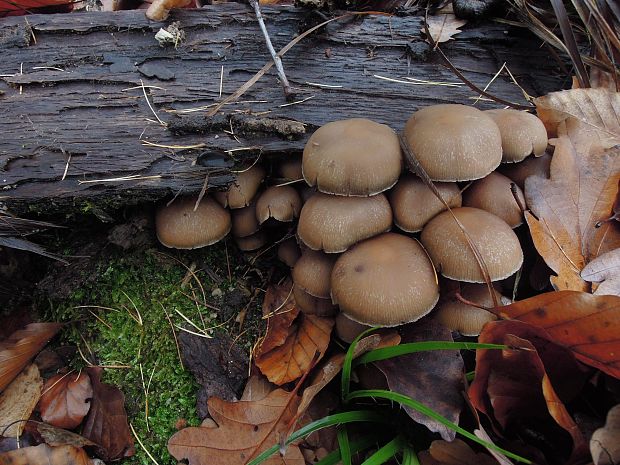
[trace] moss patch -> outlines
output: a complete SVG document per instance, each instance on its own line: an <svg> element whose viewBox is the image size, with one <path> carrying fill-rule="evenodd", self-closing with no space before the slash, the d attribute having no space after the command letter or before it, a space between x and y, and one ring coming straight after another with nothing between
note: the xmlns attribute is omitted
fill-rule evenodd
<svg viewBox="0 0 620 465"><path fill-rule="evenodd" d="M209 327L208 332L226 330L234 338L238 331L231 322L234 315L250 300L247 290L244 294L239 289L243 287L234 275L228 280L228 265L222 245L203 250L183 253L160 252L156 250L138 251L108 256L106 262L97 264L96 278L87 285L75 290L69 299L61 302L50 302L46 314L47 320L73 322L62 334L61 343L77 346L82 354L75 357L74 368L85 365L84 357L90 362L110 367L104 371L103 380L117 386L124 392L129 419L144 445L161 465L176 463L166 450L167 439L175 432L175 426L180 420L194 426L199 423L195 408L198 386L189 372L184 369L180 361L171 323L177 333L182 326L198 333ZM257 321L250 321L244 328L244 337L237 342L249 349L259 330ZM123 462L130 464L153 464L136 442L136 456ZM235 293L233 308L217 312L210 306L227 307L226 296ZM195 274L190 274L184 264L197 263ZM242 275L242 267L233 267L232 271ZM203 304L203 288L208 306ZM258 314L253 307L248 315Z"/></svg>

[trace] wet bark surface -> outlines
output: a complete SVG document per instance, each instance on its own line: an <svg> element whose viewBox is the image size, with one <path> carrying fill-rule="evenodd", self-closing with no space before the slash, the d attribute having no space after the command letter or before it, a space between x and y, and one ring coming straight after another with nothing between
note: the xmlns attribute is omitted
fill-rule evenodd
<svg viewBox="0 0 620 465"><path fill-rule="evenodd" d="M142 11L101 12L15 17L0 19L0 139L0 201L17 213L32 211L58 212L91 203L107 209L200 190L206 179L210 188L221 187L231 180L230 167L236 162L300 151L312 130L331 120L365 116L400 130L411 112L423 106L440 103L472 103L479 96L464 84L435 85L460 82L422 39L422 16L383 16L349 17L331 24L297 44L282 59L297 101L287 103L273 68L236 102L225 106L215 117L206 117L206 110L189 111L213 106L240 87L270 60L252 10L242 5L231 3L194 10L175 11L166 23L149 22ZM442 46L452 63L481 88L487 85L505 62L519 85L502 76L493 81L488 90L501 98L521 104L526 103L522 88L533 97L565 87L564 74L550 53L525 30L498 23L465 25L464 31ZM265 17L276 49L280 49L300 33L322 20L313 12L291 8L264 8ZM153 37L158 30L176 20L185 37L175 45L161 46ZM483 99L476 103L481 109L499 106ZM164 124L157 121L149 103Z"/></svg>

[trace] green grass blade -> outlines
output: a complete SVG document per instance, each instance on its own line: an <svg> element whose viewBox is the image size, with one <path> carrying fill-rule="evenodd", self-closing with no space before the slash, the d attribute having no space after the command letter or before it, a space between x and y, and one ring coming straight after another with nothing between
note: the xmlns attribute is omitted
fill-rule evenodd
<svg viewBox="0 0 620 465"><path fill-rule="evenodd" d="M406 446L403 450L403 458L402 465L421 465L416 453L415 453L414 449L409 446Z"/></svg>
<svg viewBox="0 0 620 465"><path fill-rule="evenodd" d="M364 450L377 443L376 435L370 435L356 441L352 441L350 444L350 449L352 455ZM341 460L340 450L335 450L326 456L318 462L315 463L315 465L334 465L340 462Z"/></svg>
<svg viewBox="0 0 620 465"><path fill-rule="evenodd" d="M413 353L417 352L438 350L483 349L510 349L510 347L505 345L499 344L477 343L467 342L431 341L423 341L425 342L406 343L395 346L376 349L368 352L355 360L355 365L373 362Z"/></svg>
<svg viewBox="0 0 620 465"><path fill-rule="evenodd" d="M376 452L362 463L362 465L380 465L388 461L402 450L405 444L401 436L399 435L391 441L386 444L382 447Z"/></svg>
<svg viewBox="0 0 620 465"><path fill-rule="evenodd" d="M368 329L357 336L352 342L348 349L343 363L341 385L341 391L342 401L345 402L348 394L350 391L350 383L352 367L352 362L355 349L360 339L379 328L372 328Z"/></svg>
<svg viewBox="0 0 620 465"><path fill-rule="evenodd" d="M475 377L475 369L474 371L470 371L465 374L466 380L469 382L473 381Z"/></svg>
<svg viewBox="0 0 620 465"><path fill-rule="evenodd" d="M342 465L351 465L351 452L348 434L345 424L344 426L339 427L337 433L337 437L339 445L340 452L342 460Z"/></svg>
<svg viewBox="0 0 620 465"><path fill-rule="evenodd" d="M384 390L360 390L349 393L348 400L356 398L381 398L388 399L409 407L431 418L467 438L485 447L499 452L522 463L531 464L530 460L503 449L496 445L483 440L452 422L425 405L407 396L402 394Z"/></svg>
<svg viewBox="0 0 620 465"><path fill-rule="evenodd" d="M291 434L285 443L287 445L312 433L313 432L330 426L358 422L376 422L385 423L389 421L385 416L377 412L369 411L349 411L351 412L340 413L324 417L309 424ZM258 465L278 451L280 446L276 444L260 454L246 465Z"/></svg>

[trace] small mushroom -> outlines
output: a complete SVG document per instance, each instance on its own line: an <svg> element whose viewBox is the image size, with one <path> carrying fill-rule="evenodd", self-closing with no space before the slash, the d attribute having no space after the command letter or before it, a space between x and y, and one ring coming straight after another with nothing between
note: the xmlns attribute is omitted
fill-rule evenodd
<svg viewBox="0 0 620 465"><path fill-rule="evenodd" d="M551 154L545 154L539 157L529 157L521 162L501 165L498 171L508 177L522 189L524 189L525 180L531 176L539 176L545 178L549 178L550 174L550 166L552 158Z"/></svg>
<svg viewBox="0 0 620 465"><path fill-rule="evenodd" d="M256 203L256 216L260 224L271 218L281 222L290 222L299 216L302 205L301 199L294 187L288 185L283 186L274 186L270 187L260 194Z"/></svg>
<svg viewBox="0 0 620 465"><path fill-rule="evenodd" d="M483 112L470 106L451 104L441 104L427 107L417 111L409 118L404 129L404 135L414 155L433 181L462 181L478 179L487 175L498 167L502 158L502 150L501 135L499 129L493 120Z"/></svg>
<svg viewBox="0 0 620 465"><path fill-rule="evenodd" d="M322 252L311 250L306 250L297 261L292 271L292 277L295 285L314 297L326 299L330 298L330 291L331 289L330 280L332 269L337 258L337 255L329 255Z"/></svg>
<svg viewBox="0 0 620 465"><path fill-rule="evenodd" d="M255 203L249 204L249 206L237 209L231 210L232 224L232 235L236 237L246 237L255 233L259 230L260 226L256 217L256 208Z"/></svg>
<svg viewBox="0 0 620 465"><path fill-rule="evenodd" d="M278 245L277 254L278 258L284 263L288 266L292 268L301 256L301 252L299 247L297 243L294 238L290 238L283 241Z"/></svg>
<svg viewBox="0 0 620 465"><path fill-rule="evenodd" d="M487 322L496 320L497 318L494 314L484 309L469 305L456 298L454 293L447 298L441 300L431 315L434 319L451 330L466 336L478 336L483 327ZM468 283L461 286L460 295L466 300L482 307L493 307L494 303L489 293L488 287L484 284L476 284ZM497 302L503 302L503 297L500 293L493 289Z"/></svg>
<svg viewBox="0 0 620 465"><path fill-rule="evenodd" d="M452 212L467 232L470 239L483 258L492 281L504 279L515 273L520 267L523 261L523 253L518 238L507 223L491 213L479 209L467 207L452 209ZM433 262L442 275L451 279L459 281L483 283L484 278L479 265L465 235L449 211L445 211L433 218L423 229L421 235L421 241L428 252Z"/></svg>
<svg viewBox="0 0 620 465"><path fill-rule="evenodd" d="M414 175L408 174L399 180L395 187L389 192L389 199L394 215L394 222L401 230L412 233L420 231L427 222L435 216L446 209L443 203L437 198L433 192L421 179ZM435 183L436 187L451 208L461 207L461 193L456 183Z"/></svg>
<svg viewBox="0 0 620 465"><path fill-rule="evenodd" d="M521 189L507 177L497 172L493 172L484 178L473 182L463 193L463 206L478 208L494 214L503 220L514 229L523 223L523 213L520 206L525 206L525 199ZM514 195L513 190L512 185L514 185Z"/></svg>
<svg viewBox="0 0 620 465"><path fill-rule="evenodd" d="M293 295L298 306L304 313L320 316L332 316L337 312L337 307L332 303L331 298L322 298L316 297L304 291L301 287L294 285L293 290Z"/></svg>
<svg viewBox="0 0 620 465"><path fill-rule="evenodd" d="M304 204L300 215L297 232L300 240L312 250L323 250L328 253L337 253L342 252L357 242L389 230L392 224L392 211L388 201L384 194L367 197L344 197L317 193Z"/></svg>
<svg viewBox="0 0 620 465"><path fill-rule="evenodd" d="M265 171L259 164L237 174L237 176L226 191L214 193L214 197L222 206L234 209L246 207L250 204L258 190L259 187L265 176Z"/></svg>
<svg viewBox="0 0 620 465"><path fill-rule="evenodd" d="M259 249L267 243L267 236L264 231L259 231L249 236L243 237L234 237L235 242L240 250L247 252L253 251Z"/></svg>
<svg viewBox="0 0 620 465"><path fill-rule="evenodd" d="M278 165L278 173L281 177L290 181L299 180L303 179L302 164L302 160L300 156L290 155L281 161Z"/></svg>
<svg viewBox="0 0 620 465"><path fill-rule="evenodd" d="M358 118L331 122L318 129L309 139L304 149L302 167L305 180L311 186L316 186L320 192L345 196L366 196L378 194L392 187L397 181L401 173L403 164L398 136L387 126L365 119Z"/></svg>
<svg viewBox="0 0 620 465"><path fill-rule="evenodd" d="M595 465L617 465L620 461L620 403L610 409L607 415L605 426L594 431L590 441L590 451Z"/></svg>
<svg viewBox="0 0 620 465"><path fill-rule="evenodd" d="M507 163L513 163L521 161L533 153L536 157L544 154L548 144L547 133L545 127L541 120L534 115L526 112L512 109L496 109L483 112L491 117L495 122L499 128L501 134L502 144L502 162Z"/></svg>
<svg viewBox="0 0 620 465"><path fill-rule="evenodd" d="M393 233L385 233L359 243L339 257L335 264L331 274L332 300L350 318L360 323L370 325L394 326L418 320L432 310L439 297L435 271L428 256L418 241L405 236Z"/></svg>
<svg viewBox="0 0 620 465"><path fill-rule="evenodd" d="M211 198L205 194L195 211L197 196L175 198L170 204L158 209L155 220L156 232L159 241L166 247L181 249L192 249L206 246L216 243L227 235L231 228L231 220L230 213Z"/></svg>
<svg viewBox="0 0 620 465"><path fill-rule="evenodd" d="M336 316L335 323L336 333L341 340L347 343L352 343L355 338L364 331L370 328L371 326L363 324L353 320L341 312Z"/></svg>

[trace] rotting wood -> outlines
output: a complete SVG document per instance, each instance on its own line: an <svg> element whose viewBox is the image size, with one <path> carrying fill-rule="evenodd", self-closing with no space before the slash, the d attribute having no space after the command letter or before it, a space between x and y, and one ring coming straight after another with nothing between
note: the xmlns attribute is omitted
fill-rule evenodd
<svg viewBox="0 0 620 465"><path fill-rule="evenodd" d="M431 51L421 36L422 16L369 16L338 21L296 45L283 59L289 80L299 103L287 103L274 71L261 78L238 102L227 106L211 120L205 120L205 111L178 113L173 112L213 105L237 89L270 59L253 12L248 6L230 3L193 10L174 11L166 24L149 22L141 11L79 13L8 18L0 20L0 104L3 116L0 122L0 201L17 213L33 209L54 212L87 201L110 208L185 192L199 192L208 173L210 187L219 187L230 181L230 164L241 159L300 151L312 130L330 120L366 116L400 130L410 113L420 107L438 103L472 103L477 96L466 86L415 85L409 79L446 83L458 81ZM521 86L531 95L541 95L569 84L550 55L525 30L497 23L473 25L441 46L455 66L480 87L485 87L505 61ZM299 33L321 21L310 11L283 7L263 9L276 50L281 48ZM491 93L520 104L527 103L520 88L502 75L488 88ZM178 21L186 39L176 46L160 46L153 35L172 21ZM160 126L145 99L145 90L151 105L168 127ZM482 99L476 104L482 109L498 106Z"/></svg>

